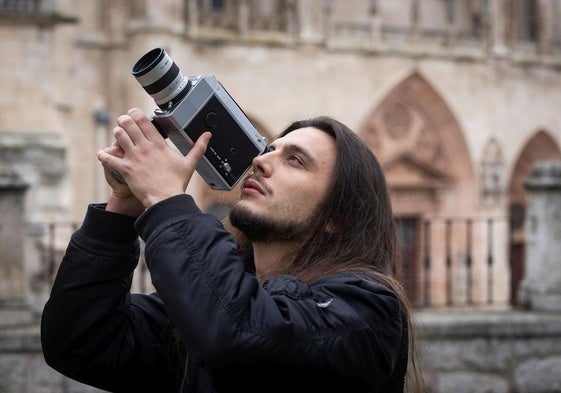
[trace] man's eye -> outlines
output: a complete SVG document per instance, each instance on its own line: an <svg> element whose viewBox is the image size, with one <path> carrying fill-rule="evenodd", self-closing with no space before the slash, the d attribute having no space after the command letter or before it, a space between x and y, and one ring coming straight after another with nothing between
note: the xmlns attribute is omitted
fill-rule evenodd
<svg viewBox="0 0 561 393"><path fill-rule="evenodd" d="M263 153L263 154L271 152L275 150L274 146L269 145L269 146L266 147Z"/></svg>
<svg viewBox="0 0 561 393"><path fill-rule="evenodd" d="M298 164L300 165L304 165L303 164L299 157L295 155L292 155L288 157L289 161L293 161Z"/></svg>

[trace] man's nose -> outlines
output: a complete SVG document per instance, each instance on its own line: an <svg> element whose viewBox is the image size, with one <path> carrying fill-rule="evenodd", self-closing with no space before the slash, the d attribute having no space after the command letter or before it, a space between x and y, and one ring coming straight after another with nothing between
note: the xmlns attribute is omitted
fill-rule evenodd
<svg viewBox="0 0 561 393"><path fill-rule="evenodd" d="M271 160L272 150L267 150L263 153L255 157L252 162L253 172L261 174L264 176L269 176L271 172L272 168Z"/></svg>

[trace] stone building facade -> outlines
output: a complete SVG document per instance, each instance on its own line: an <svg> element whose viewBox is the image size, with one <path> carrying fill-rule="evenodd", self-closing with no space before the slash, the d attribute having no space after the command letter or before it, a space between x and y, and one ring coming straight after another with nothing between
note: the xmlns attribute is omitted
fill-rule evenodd
<svg viewBox="0 0 561 393"><path fill-rule="evenodd" d="M117 115L136 105L151 114L156 105L130 74L132 64L153 47L163 47L186 75L214 74L263 133L271 138L292 120L322 114L334 116L355 129L382 161L392 188L394 205L401 230L402 276L414 301L441 305L451 298L469 302L515 302L517 287L524 270L524 233L525 191L522 185L532 163L545 159L560 159L561 121L556 103L560 102L561 29L556 22L561 15L561 5L556 0L454 0L328 1L320 0L158 1L9 1L1 3L0 45L3 53L0 102L5 109L0 117L0 165L16 172L29 186L24 199L30 276L44 276L45 266L32 266L48 234L43 227L49 223L79 223L88 202L104 200L107 190L94 151L111 143L111 131ZM235 192L212 191L199 177L189 188L204 209L222 214ZM61 251L71 227L59 228L55 247ZM491 273L495 278L491 289L487 284Z"/></svg>
<svg viewBox="0 0 561 393"><path fill-rule="evenodd" d="M433 391L561 392L561 382L554 370L561 362L559 315L530 315L513 311L506 314L443 314L430 311L453 305L510 309L511 305L557 304L556 276L549 276L554 300L539 298L539 275L560 268L555 258L547 257L545 267L527 257L529 239L532 256L548 254L540 245L540 231L529 232L526 217L546 210L528 210L528 189L524 186L535 162L561 160L561 24L560 0L158 0L9 0L0 2L0 105L0 243L0 392L67 392L90 391L44 368L37 336L37 320L68 237L80 222L88 202L105 200L108 191L94 153L111 143L115 117L136 105L151 114L156 105L130 74L132 65L150 49L163 46L186 75L215 74L262 133L271 138L294 120L323 114L335 117L353 128L378 156L388 176L400 230L401 276L415 305L430 306L420 314L433 370L427 374ZM197 176L188 189L204 209L222 216L236 192L213 191ZM148 292L151 287L141 264L135 289ZM479 380L481 390L472 390L472 381ZM556 211L549 218L558 224ZM547 242L561 241L553 235Z"/></svg>
<svg viewBox="0 0 561 393"><path fill-rule="evenodd" d="M561 160L561 24L561 3L557 0L158 0L34 0L9 0L0 2L0 105L0 199L12 214L13 195L20 195L23 220L2 216L0 242L22 229L21 263L15 263L0 252L0 279L11 284L0 284L0 304L13 311L26 306L39 313L58 259L72 230L81 220L88 202L105 200L108 191L94 152L110 144L116 117L134 105L152 113L156 105L130 74L132 64L150 49L163 46L186 75L214 74L263 134L270 138L294 120L323 114L335 117L353 128L378 156L386 172L400 229L401 276L415 304L442 307L455 303L506 308L517 303L519 285L527 268L524 222L528 200L524 184L534 163L544 160ZM198 176L189 188L203 209L222 215L237 192L212 191ZM137 284L140 290L150 290L147 277Z"/></svg>

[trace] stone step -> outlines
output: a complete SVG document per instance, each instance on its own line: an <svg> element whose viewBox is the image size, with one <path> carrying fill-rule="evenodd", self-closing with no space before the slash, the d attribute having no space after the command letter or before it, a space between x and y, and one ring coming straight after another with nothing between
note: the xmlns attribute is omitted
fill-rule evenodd
<svg viewBox="0 0 561 393"><path fill-rule="evenodd" d="M7 308L0 306L0 330L10 330L16 328L24 328L36 325L38 321L36 314L27 308Z"/></svg>

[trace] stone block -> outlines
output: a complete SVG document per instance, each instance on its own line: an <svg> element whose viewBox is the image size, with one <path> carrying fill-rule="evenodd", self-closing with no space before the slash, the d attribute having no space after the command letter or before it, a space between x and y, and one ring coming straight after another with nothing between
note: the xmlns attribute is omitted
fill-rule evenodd
<svg viewBox="0 0 561 393"><path fill-rule="evenodd" d="M27 389L28 381L26 380L27 376L27 370L25 358L18 354L0 354L0 393L27 393Z"/></svg>
<svg viewBox="0 0 561 393"><path fill-rule="evenodd" d="M544 358L535 358L527 360L519 365L514 372L516 384L516 391L520 393L552 393L561 392L561 355L557 356L552 356Z"/></svg>
<svg viewBox="0 0 561 393"><path fill-rule="evenodd" d="M438 379L433 393L448 393L452 392L457 393L506 393L510 392L509 386L507 381L499 375L482 373L464 372L451 372L441 374Z"/></svg>

